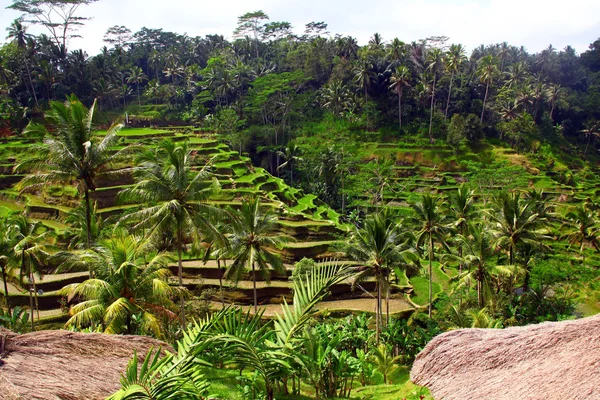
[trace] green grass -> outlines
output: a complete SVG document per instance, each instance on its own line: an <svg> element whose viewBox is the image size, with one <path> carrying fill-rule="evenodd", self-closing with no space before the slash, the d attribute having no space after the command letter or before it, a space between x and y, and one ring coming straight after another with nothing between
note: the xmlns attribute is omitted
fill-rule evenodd
<svg viewBox="0 0 600 400"><path fill-rule="evenodd" d="M410 278L410 282L414 289L414 293L411 299L414 303L421 306L426 306L429 302L429 282L426 277L418 276ZM438 283L434 281L432 284L433 296L434 300L438 294L442 292L442 286Z"/></svg>
<svg viewBox="0 0 600 400"><path fill-rule="evenodd" d="M124 137L133 136L158 136L167 134L171 134L172 132L168 130L160 130L148 128L122 128L118 134L118 136ZM99 136L104 136L107 132L104 130L99 130L94 132L94 135Z"/></svg>

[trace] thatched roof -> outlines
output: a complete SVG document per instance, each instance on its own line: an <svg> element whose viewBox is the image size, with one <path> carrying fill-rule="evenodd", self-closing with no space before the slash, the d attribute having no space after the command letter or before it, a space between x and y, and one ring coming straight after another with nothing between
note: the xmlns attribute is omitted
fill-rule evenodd
<svg viewBox="0 0 600 400"><path fill-rule="evenodd" d="M486 329L465 329L448 332L434 338L418 356L411 371L411 379L414 383L428 387L435 399L493 399L497 400L532 399L556 400L571 399L600 399L600 315L584 319L510 328L502 330Z"/></svg>
<svg viewBox="0 0 600 400"><path fill-rule="evenodd" d="M137 336L123 336L103 334L87 334L64 331L42 331L19 335L0 328L0 340L4 338L4 354L0 356L0 400L31 399L55 399L69 400L102 399L118 390L120 386L119 380L135 349L140 355L145 355L150 347L170 349L168 345L152 338Z"/></svg>

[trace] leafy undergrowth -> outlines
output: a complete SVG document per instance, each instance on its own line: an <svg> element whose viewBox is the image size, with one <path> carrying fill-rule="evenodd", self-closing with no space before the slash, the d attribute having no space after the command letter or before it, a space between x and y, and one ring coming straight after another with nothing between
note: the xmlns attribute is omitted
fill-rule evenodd
<svg viewBox="0 0 600 400"><path fill-rule="evenodd" d="M373 385L362 386L356 381L349 398L355 400L400 400L404 399L411 400L429 400L433 399L426 388L415 385L409 380L409 367L401 366L389 375L390 384L383 384L383 378L377 371L372 378ZM212 399L244 400L252 397L252 391L261 392L262 385L261 381L256 382L256 387L252 387L250 383L253 379L253 373L249 371L243 371L240 375L240 370L209 368L201 368L206 380L210 383L209 392ZM305 400L314 399L314 389L303 383L300 395L275 395L278 400Z"/></svg>

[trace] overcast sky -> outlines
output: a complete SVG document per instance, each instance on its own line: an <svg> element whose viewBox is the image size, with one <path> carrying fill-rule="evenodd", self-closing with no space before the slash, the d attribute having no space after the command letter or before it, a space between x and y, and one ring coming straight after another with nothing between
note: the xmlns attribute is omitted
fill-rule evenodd
<svg viewBox="0 0 600 400"><path fill-rule="evenodd" d="M100 0L95 3L81 8L81 15L94 18L79 30L83 39L72 39L69 50L83 48L90 56L95 55L104 44L101 39L108 28L115 25L125 25L134 32L145 26L195 36L218 33L230 38L236 26L238 16L251 11L262 10L274 21L289 21L297 33L303 32L305 24L312 21L325 21L331 34L339 33L356 37L360 44L365 44L374 32L379 32L386 42L397 37L405 43L435 35L450 36L450 43L461 43L471 50L481 44L499 43L505 41L512 45L525 47L531 54L540 51L551 44L559 50L570 44L580 53L588 49L589 44L600 37L600 0L366 0L119 0ZM0 25L4 29L21 14L4 8L11 4L12 0L0 0ZM31 28L29 33L38 33L42 30ZM2 31L0 42L6 35Z"/></svg>

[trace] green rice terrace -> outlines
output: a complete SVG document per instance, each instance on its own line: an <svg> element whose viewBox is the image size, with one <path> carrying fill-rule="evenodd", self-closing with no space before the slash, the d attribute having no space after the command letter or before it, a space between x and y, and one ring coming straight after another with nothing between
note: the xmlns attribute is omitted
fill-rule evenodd
<svg viewBox="0 0 600 400"><path fill-rule="evenodd" d="M74 28L105 19L88 20L83 11L95 7L96 0L18 0L3 10L13 18L0 51L0 398L258 400L492 398L600 398L600 386L585 366L598 365L596 333L600 310L600 38L584 49L562 43L528 54L531 43L452 44L447 36L358 38L329 32L326 22L311 22L299 29L284 21L272 21L262 9L239 16L235 32L193 37L155 27L134 31L118 25L106 29L101 52L80 46ZM51 34L33 35L29 25L39 25ZM121 13L139 27L138 13ZM196 13L198 20L217 13ZM472 34L470 40L493 36Z"/></svg>

